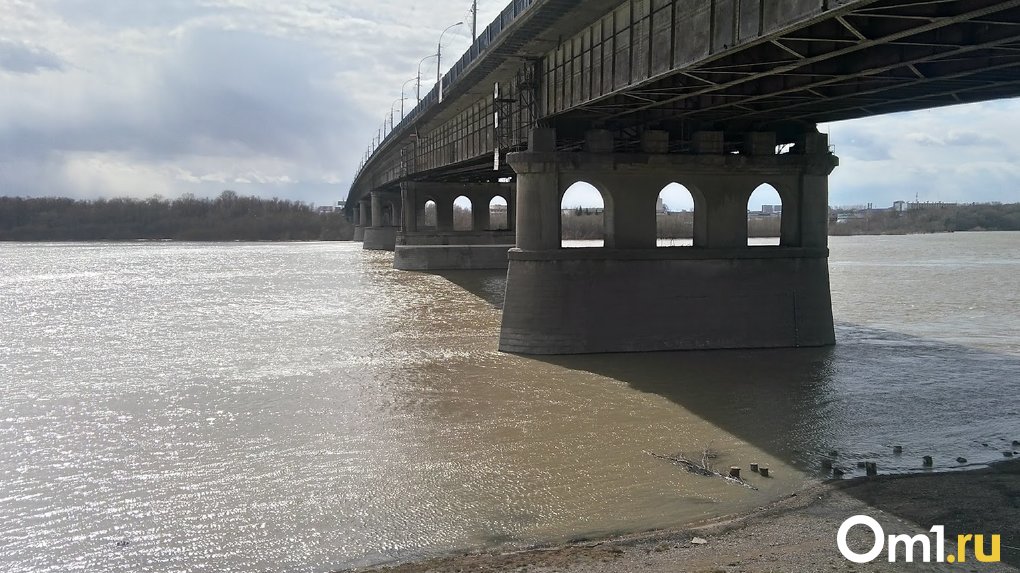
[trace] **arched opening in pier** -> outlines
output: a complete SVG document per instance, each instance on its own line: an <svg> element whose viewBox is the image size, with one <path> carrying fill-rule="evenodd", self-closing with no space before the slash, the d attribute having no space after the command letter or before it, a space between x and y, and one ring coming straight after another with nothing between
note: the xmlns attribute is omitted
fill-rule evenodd
<svg viewBox="0 0 1020 573"><path fill-rule="evenodd" d="M782 200L780 194L772 185L765 183L756 188L749 197L747 209L748 246L775 246L780 244L780 234L782 223Z"/></svg>
<svg viewBox="0 0 1020 573"><path fill-rule="evenodd" d="M658 196L655 207L656 215L656 229L657 245L661 247L680 246L693 246L695 207L695 203L693 195L687 187L675 182L665 186Z"/></svg>
<svg viewBox="0 0 1020 573"><path fill-rule="evenodd" d="M430 199L424 205L422 209L418 214L417 226L419 230L432 230L436 229L437 223L437 209L435 201Z"/></svg>
<svg viewBox="0 0 1020 573"><path fill-rule="evenodd" d="M507 199L497 194L489 203L489 230L509 230L509 213Z"/></svg>
<svg viewBox="0 0 1020 573"><path fill-rule="evenodd" d="M579 182L570 186L563 195L561 202L560 231L561 247L601 247L605 245L605 207L606 203L602 194L597 188L586 182Z"/></svg>
<svg viewBox="0 0 1020 573"><path fill-rule="evenodd" d="M454 209L453 225L454 231L469 231L473 230L472 210L473 206L470 199L463 195L458 197L454 200L453 211Z"/></svg>
<svg viewBox="0 0 1020 573"><path fill-rule="evenodd" d="M388 219L387 226L401 226L400 215L400 207L399 203L392 201L387 203Z"/></svg>

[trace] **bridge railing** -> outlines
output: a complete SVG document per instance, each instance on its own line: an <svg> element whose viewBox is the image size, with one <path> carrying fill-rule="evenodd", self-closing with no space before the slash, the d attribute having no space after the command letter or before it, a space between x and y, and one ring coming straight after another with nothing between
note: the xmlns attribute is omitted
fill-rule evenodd
<svg viewBox="0 0 1020 573"><path fill-rule="evenodd" d="M513 0L485 29L481 31L468 49L441 79L444 92L449 90L469 67L484 54L493 43L525 12L540 0ZM398 138L406 130L428 109L439 102L439 85L435 85L401 121L388 132L374 148L370 146L366 158L359 166L355 176L356 181L363 171L373 160L378 151L388 146L391 140Z"/></svg>

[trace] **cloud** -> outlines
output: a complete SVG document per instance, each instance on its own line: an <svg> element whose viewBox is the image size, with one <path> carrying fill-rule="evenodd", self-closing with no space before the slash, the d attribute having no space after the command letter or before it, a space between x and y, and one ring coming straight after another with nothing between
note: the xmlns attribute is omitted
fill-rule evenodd
<svg viewBox="0 0 1020 573"><path fill-rule="evenodd" d="M36 46L30 46L22 43L0 39L0 71L22 74L34 74L46 71L59 71L64 69L64 62L54 53L44 48Z"/></svg>
<svg viewBox="0 0 1020 573"><path fill-rule="evenodd" d="M364 149L393 109L398 113L402 85L408 85L406 108L413 106L413 82L420 59L434 52L440 32L453 22L467 19L468 4L397 0L307 0L287 3L276 0L103 0L48 0L44 2L0 0L0 113L0 194L92 196L112 195L214 195L227 186L241 192L327 203L343 198ZM1014 100L839 123L829 127L842 162L830 184L833 203L887 202L920 193L922 199L1020 200L1014 181L1020 160L1020 146L1013 143L1020 107ZM454 63L469 44L469 29L461 25L444 36L444 68ZM484 26L506 6L504 0L481 0L479 22ZM423 91L431 89L435 76L434 59L422 65Z"/></svg>
<svg viewBox="0 0 1020 573"><path fill-rule="evenodd" d="M891 149L886 141L878 140L857 139L841 140L836 151L844 159L866 162L877 161L884 161L892 158Z"/></svg>
<svg viewBox="0 0 1020 573"><path fill-rule="evenodd" d="M854 120L821 127L823 131L830 130L830 138L841 161L830 180L830 203L836 205L872 203L878 206L888 206L894 201L918 198L923 201L979 202L987 201L1020 202L1020 144L1013 135L1017 128L1020 115L1020 100L1004 100Z"/></svg>
<svg viewBox="0 0 1020 573"><path fill-rule="evenodd" d="M941 139L925 133L909 133L905 135L905 140L924 146L941 146L945 145L945 141Z"/></svg>
<svg viewBox="0 0 1020 573"><path fill-rule="evenodd" d="M343 198L362 153L393 106L399 115L400 86L415 75L419 59L433 50L440 30L463 17L468 5L453 7L398 0L307 0L298 4L268 0L165 0L160 2L69 0L38 2L0 0L0 50L0 194L69 196L217 194L227 184L239 191L325 203ZM468 43L463 25L446 36L444 64L452 64ZM505 6L498 0L483 0L480 19L492 18ZM423 66L423 90L428 90L435 72L431 62ZM409 84L405 108L413 106L413 85Z"/></svg>
<svg viewBox="0 0 1020 573"><path fill-rule="evenodd" d="M926 146L999 146L1004 145L1004 142L998 138L987 134L971 130L965 130L949 129L944 135L940 134L935 135L927 133L910 133L906 135L906 140Z"/></svg>
<svg viewBox="0 0 1020 573"><path fill-rule="evenodd" d="M350 133L364 130L364 113L334 81L338 70L331 57L313 46L247 31L228 31L197 27L186 29L138 62L136 55L118 57L130 71L119 77L101 68L75 70L61 78L20 84L20 95L0 96L0 191L10 194L62 194L74 196L180 194L188 191L214 195L227 184L238 183L263 194L284 195L322 203L343 197L347 191L336 183L353 172L358 156L348 154ZM16 172L47 173L44 178L17 176ZM324 182L331 181L329 196L323 196Z"/></svg>

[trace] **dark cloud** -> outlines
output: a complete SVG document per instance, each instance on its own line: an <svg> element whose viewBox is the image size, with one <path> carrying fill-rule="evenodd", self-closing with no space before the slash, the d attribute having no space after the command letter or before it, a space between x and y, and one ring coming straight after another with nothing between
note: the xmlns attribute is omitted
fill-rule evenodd
<svg viewBox="0 0 1020 573"><path fill-rule="evenodd" d="M52 70L59 71L64 69L64 62L54 53L42 47L28 45L11 41L0 40L0 69L9 72L23 74L35 74L43 71Z"/></svg>
<svg viewBox="0 0 1020 573"><path fill-rule="evenodd" d="M0 35L60 47L74 62L67 65L50 52L12 43L3 46L19 75L0 73L0 193L92 196L122 193L145 195L148 186L163 194L214 193L227 186L241 191L321 202L346 195L346 185L405 79L412 77L419 58L432 50L439 31L456 19L447 12L463 10L399 0L310 1L286 4L269 0L162 0L156 3L133 0L50 0L20 5L11 19L0 21ZM455 30L446 36L445 48L452 62L467 42ZM425 63L423 88L428 89L435 70ZM63 74L34 74L44 69L63 69ZM495 2L490 10L495 14L503 3Z"/></svg>
<svg viewBox="0 0 1020 573"><path fill-rule="evenodd" d="M126 193L140 195L214 194L225 188L323 203L344 196L356 166L404 83L415 75L419 60L434 50L440 31L464 16L464 6L404 0L305 0L296 3L271 0L103 0L49 0L15 4L14 14L0 20L0 78L0 193L93 196ZM945 180L941 194L949 195L952 186L981 190L975 201L1010 193L1000 180L1015 179L1020 146L1012 141L1018 102L1005 101L847 122L832 126L832 141L842 161L830 184L835 202L888 201L914 195L913 184ZM453 63L468 44L464 25L444 36L444 64ZM483 26L505 6L504 1L480 2ZM435 76L433 60L423 66L423 90L430 89ZM932 171L928 166L969 165L969 171ZM39 45L57 50L67 61Z"/></svg>
<svg viewBox="0 0 1020 573"><path fill-rule="evenodd" d="M157 129L184 150L216 145L287 158L314 158L336 160L337 146L359 120L361 114L347 99L345 93L331 80L337 65L324 54L307 45L248 32L230 32L199 30L183 40L180 50L162 72L151 103L158 112Z"/></svg>
<svg viewBox="0 0 1020 573"><path fill-rule="evenodd" d="M139 76L146 78L126 106L115 91L83 94L82 116L22 117L0 131L0 160L34 174L40 165L52 165L53 158L78 154L112 154L137 163L182 164L215 156L228 163L219 172L230 172L238 163L266 158L275 163L287 162L300 172L280 177L291 182L263 188L248 174L238 176L233 188L321 202L327 188L322 172L351 174L359 158L349 144L352 132L368 133L370 129L360 109L348 99L343 86L333 79L338 64L313 46L249 32L197 28L181 36L170 52L148 61L148 70ZM53 194L52 176L45 180L15 177L10 168L7 175L0 174L0 183L23 189L26 194ZM228 182L204 184L212 194ZM336 189L330 195L341 196L345 193Z"/></svg>

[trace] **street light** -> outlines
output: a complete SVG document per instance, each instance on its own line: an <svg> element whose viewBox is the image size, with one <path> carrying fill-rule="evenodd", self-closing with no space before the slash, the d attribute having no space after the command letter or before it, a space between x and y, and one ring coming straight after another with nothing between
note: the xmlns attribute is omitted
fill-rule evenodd
<svg viewBox="0 0 1020 573"><path fill-rule="evenodd" d="M402 109L403 107L403 100L407 98L400 97L391 104L390 115L390 131L392 132L394 128L394 108L399 100ZM401 113L402 116L402 110Z"/></svg>
<svg viewBox="0 0 1020 573"><path fill-rule="evenodd" d="M428 59L434 57L438 57L439 54L434 54L427 56L420 61L418 66L417 83L417 100L419 104L421 100L420 90L421 86L421 65Z"/></svg>
<svg viewBox="0 0 1020 573"><path fill-rule="evenodd" d="M477 26L478 4L477 0L473 0L471 11L472 17L472 41L477 40Z"/></svg>
<svg viewBox="0 0 1020 573"><path fill-rule="evenodd" d="M408 83L416 80L416 78L411 78L404 83L401 89L401 119L403 120L405 116L404 111L404 104L403 102L407 99L405 95L405 89Z"/></svg>
<svg viewBox="0 0 1020 573"><path fill-rule="evenodd" d="M446 32L455 27L463 24L465 22L461 21L448 27L441 33L438 44L437 53L437 80L439 92L439 101L443 101L443 90L441 74L441 49L442 39Z"/></svg>

